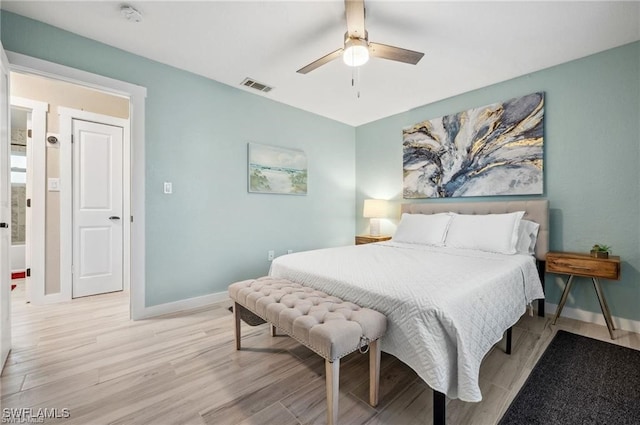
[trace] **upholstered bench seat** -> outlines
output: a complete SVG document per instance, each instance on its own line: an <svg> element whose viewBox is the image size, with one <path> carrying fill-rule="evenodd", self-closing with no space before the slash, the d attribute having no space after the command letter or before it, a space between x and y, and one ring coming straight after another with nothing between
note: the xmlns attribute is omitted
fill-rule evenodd
<svg viewBox="0 0 640 425"><path fill-rule="evenodd" d="M245 309L268 322L274 327L289 335L326 359L327 387L327 420L329 424L337 424L339 368L340 359L346 355L357 350L369 349L370 371L370 402L372 406L377 405L378 398L380 354L379 338L383 336L386 330L386 317L377 311L371 310L288 280L268 277L232 283L227 290L234 303L236 348L240 350L240 321Z"/></svg>

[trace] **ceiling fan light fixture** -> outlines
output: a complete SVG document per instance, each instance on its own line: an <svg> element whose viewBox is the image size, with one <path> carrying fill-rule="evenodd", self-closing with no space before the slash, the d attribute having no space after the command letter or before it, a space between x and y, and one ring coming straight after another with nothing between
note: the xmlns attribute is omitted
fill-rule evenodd
<svg viewBox="0 0 640 425"><path fill-rule="evenodd" d="M346 65L353 67L364 65L369 59L369 53L368 44L366 40L353 38L348 38L345 42L345 44L343 56L343 60Z"/></svg>
<svg viewBox="0 0 640 425"><path fill-rule="evenodd" d="M379 58L409 64L416 65L424 55L423 53L402 48L379 43L369 42L368 32L365 28L365 15L364 0L344 0L345 4L345 12L347 24L347 31L344 35L344 42L343 47L321 57L298 70L297 73L306 74L342 56L344 63L351 67L358 67L368 62L370 55Z"/></svg>

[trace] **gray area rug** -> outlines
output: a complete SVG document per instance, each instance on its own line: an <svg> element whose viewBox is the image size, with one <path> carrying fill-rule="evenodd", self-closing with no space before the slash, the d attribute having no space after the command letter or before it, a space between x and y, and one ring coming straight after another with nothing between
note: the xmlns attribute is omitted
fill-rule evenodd
<svg viewBox="0 0 640 425"><path fill-rule="evenodd" d="M499 425L552 424L570 425L575 424L640 424L640 351L619 346L559 330L556 335L532 371L529 377L501 420Z"/></svg>

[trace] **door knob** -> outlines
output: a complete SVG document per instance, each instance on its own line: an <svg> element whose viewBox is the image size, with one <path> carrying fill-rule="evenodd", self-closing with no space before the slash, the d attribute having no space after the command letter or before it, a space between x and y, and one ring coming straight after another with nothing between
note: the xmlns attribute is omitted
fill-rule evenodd
<svg viewBox="0 0 640 425"><path fill-rule="evenodd" d="M120 220L120 217L116 216L111 216L110 215L109 220Z"/></svg>

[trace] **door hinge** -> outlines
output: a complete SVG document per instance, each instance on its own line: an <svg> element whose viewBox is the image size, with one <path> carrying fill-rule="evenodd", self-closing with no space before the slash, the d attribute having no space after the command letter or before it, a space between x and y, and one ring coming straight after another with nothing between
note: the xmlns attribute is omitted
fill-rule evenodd
<svg viewBox="0 0 640 425"><path fill-rule="evenodd" d="M134 219L133 221L133 216L130 216L130 222L133 223Z"/></svg>
<svg viewBox="0 0 640 425"><path fill-rule="evenodd" d="M31 200L29 197L26 201L26 205L27 207L31 207Z"/></svg>
<svg viewBox="0 0 640 425"><path fill-rule="evenodd" d="M74 137L72 133L71 138L71 143L74 143Z"/></svg>
<svg viewBox="0 0 640 425"><path fill-rule="evenodd" d="M27 268L26 271L26 277L30 277L31 275L31 268Z"/></svg>
<svg viewBox="0 0 640 425"><path fill-rule="evenodd" d="M27 132L27 136L28 138L32 138L32 129L28 129Z"/></svg>

